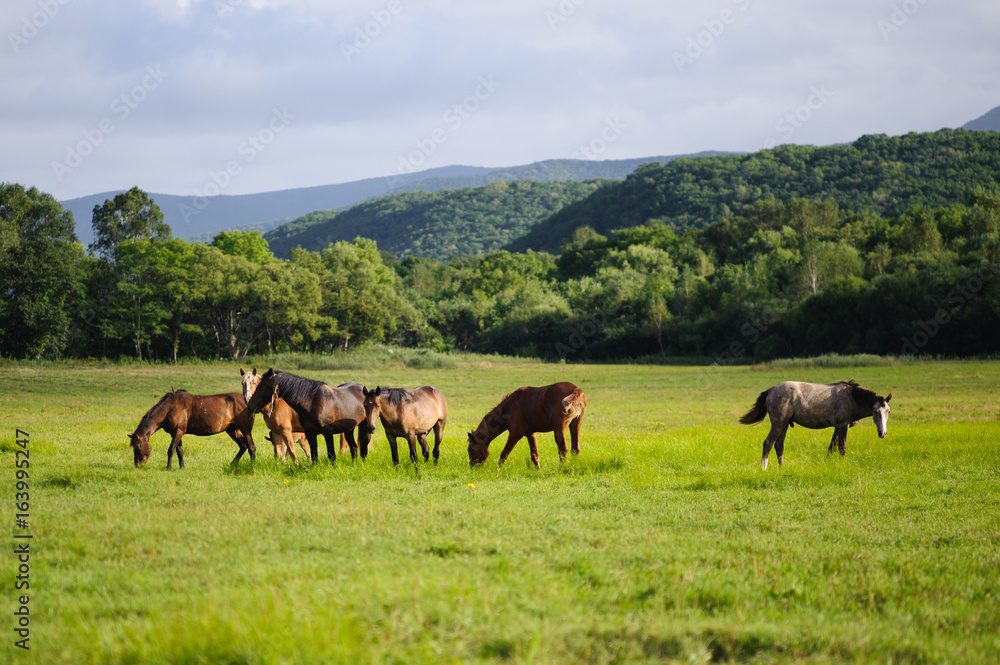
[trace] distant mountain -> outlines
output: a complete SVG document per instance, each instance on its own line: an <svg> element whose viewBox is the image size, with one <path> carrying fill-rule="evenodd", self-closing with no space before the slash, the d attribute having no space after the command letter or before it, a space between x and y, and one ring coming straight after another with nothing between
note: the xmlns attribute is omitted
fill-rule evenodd
<svg viewBox="0 0 1000 665"><path fill-rule="evenodd" d="M410 174L394 176L391 181L385 178L372 178L346 183L244 195L223 195L199 199L189 196L149 193L164 214L164 218L177 238L207 240L221 230L234 229L266 231L290 220L316 210L345 209L358 202L383 195L401 187L412 185L422 180L435 179L444 182L451 178L459 178L489 172L489 168L458 166L448 166ZM64 208L73 212L77 235L85 247L93 240L92 219L93 208L124 190L117 190L60 202Z"/></svg>
<svg viewBox="0 0 1000 665"><path fill-rule="evenodd" d="M427 192L423 191L402 192L359 203L346 211L316 211L268 232L265 236L274 255L285 259L296 246L319 252L331 243L361 236L375 240L379 248L402 258L416 256L445 260L451 257L490 253L524 234L535 225L563 208L588 196L609 180L565 181L497 180L485 186Z"/></svg>
<svg viewBox="0 0 1000 665"><path fill-rule="evenodd" d="M643 165L623 181L608 183L583 200L570 204L505 247L511 251L540 250L556 252L578 227L587 226L602 234L659 220L680 229L705 227L741 210L742 206L769 199L785 202L796 198L831 201L842 209L859 212L870 211L885 217L896 217L916 205L936 207L967 202L971 193L979 188L995 191L1000 183L1000 133L945 129L932 133L912 133L901 136L871 135L862 137L850 145L825 147L786 145L745 155L727 155Z"/></svg>
<svg viewBox="0 0 1000 665"><path fill-rule="evenodd" d="M396 192L409 191L435 191L485 185L498 180L581 181L602 178L621 179L643 163L671 161L674 155L621 160L548 160L521 166L498 168L463 166L447 166L412 173L365 179L346 183L244 195L197 197L150 193L176 237L192 240L208 240L221 230L234 229L266 231L314 211L344 210L360 202ZM93 208L124 190L118 190L62 201L63 208L73 212L77 235L85 247L93 241L91 221ZM704 152L697 155L722 154L713 152Z"/></svg>
<svg viewBox="0 0 1000 665"><path fill-rule="evenodd" d="M1000 106L997 106L982 116L963 125L961 129L983 131L1000 131Z"/></svg>

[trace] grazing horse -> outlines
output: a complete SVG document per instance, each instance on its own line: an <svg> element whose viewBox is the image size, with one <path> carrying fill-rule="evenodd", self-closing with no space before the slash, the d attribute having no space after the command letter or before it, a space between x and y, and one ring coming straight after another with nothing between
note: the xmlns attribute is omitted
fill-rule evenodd
<svg viewBox="0 0 1000 665"><path fill-rule="evenodd" d="M244 453L249 451L251 460L255 459L255 445L252 438L253 416L244 403L240 393L231 393L211 395L194 395L181 389L166 394L146 413L133 433L129 437L134 453L134 461L136 467L146 462L151 454L150 436L161 428L172 436L171 443L168 449L167 469L171 468L172 456L176 450L179 467L184 468L182 437L186 434L201 436L213 435L225 431L239 446L239 451L231 463L235 466Z"/></svg>
<svg viewBox="0 0 1000 665"><path fill-rule="evenodd" d="M431 457L426 435L433 429L435 436L435 444L433 449L434 465L438 463L440 447L447 418L447 402L443 394L433 386L423 385L411 391L406 389L376 387L373 391L363 388L365 416L367 427L370 433L374 432L377 419L381 421L390 445L394 465L398 467L399 461L397 446L397 437L403 437L408 441L411 461L417 466L416 442L419 440L425 462ZM367 454L367 445L362 443L361 453L363 459Z"/></svg>
<svg viewBox="0 0 1000 665"><path fill-rule="evenodd" d="M835 428L829 448L828 455L838 446L841 456L845 455L848 430L866 417L872 416L880 438L887 436L887 424L890 408L891 393L884 398L852 381L827 384L788 381L777 384L760 394L753 408L740 418L740 423L750 425L762 421L766 415L770 417L771 429L764 441L761 468L767 470L769 452L773 446L778 456L779 466L783 464L783 448L787 428L796 424L812 429Z"/></svg>
<svg viewBox="0 0 1000 665"><path fill-rule="evenodd" d="M536 433L552 431L559 451L560 463L564 462L567 452L564 431L568 423L571 435L572 451L574 455L579 453L579 430L587 403L584 392L572 383L562 382L542 387L521 387L508 395L484 417L477 428L468 435L468 450L470 466L484 463L488 456L490 442L504 431L509 431L508 440L500 456L499 465L503 464L518 441L523 437L527 437L529 443L531 458L536 468L540 468Z"/></svg>
<svg viewBox="0 0 1000 665"><path fill-rule="evenodd" d="M356 383L344 383L335 388L321 381L316 381L285 372L269 369L262 377L246 405L251 413L256 413L272 402L275 396L285 401L296 413L309 444L312 462L316 464L318 453L317 437L322 434L326 441L328 459L333 462L336 456L332 435L342 433L347 440L352 457L357 457L358 446L354 436L354 428L358 426L358 436L366 450L371 433L364 427L359 427L365 420L362 391L363 385Z"/></svg>
<svg viewBox="0 0 1000 665"><path fill-rule="evenodd" d="M311 452L306 444L305 433L299 421L297 413L283 400L277 397L277 390L275 386L271 401L265 406L261 410L265 424L271 432L269 439L273 445L276 458L282 459L289 455L297 465L298 461L295 449L295 443L299 444L308 458ZM261 378L254 367L250 374L240 368L244 400L248 404Z"/></svg>

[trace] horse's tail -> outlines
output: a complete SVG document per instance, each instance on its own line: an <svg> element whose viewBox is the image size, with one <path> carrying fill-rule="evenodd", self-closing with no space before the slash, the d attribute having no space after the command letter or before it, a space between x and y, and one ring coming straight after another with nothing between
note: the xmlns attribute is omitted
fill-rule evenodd
<svg viewBox="0 0 1000 665"><path fill-rule="evenodd" d="M584 410L586 405L586 401L584 393L580 388L576 387L569 395L562 400L561 406L564 415L574 417L580 415Z"/></svg>
<svg viewBox="0 0 1000 665"><path fill-rule="evenodd" d="M769 390L764 390L759 396L753 408L743 415L739 420L740 424L751 425L761 422L767 414L766 404L765 403Z"/></svg>

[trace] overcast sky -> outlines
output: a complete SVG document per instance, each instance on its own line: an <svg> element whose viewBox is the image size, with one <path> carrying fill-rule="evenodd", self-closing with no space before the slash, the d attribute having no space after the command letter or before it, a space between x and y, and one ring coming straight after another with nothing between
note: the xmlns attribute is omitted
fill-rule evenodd
<svg viewBox="0 0 1000 665"><path fill-rule="evenodd" d="M692 3L655 0L358 0L350 3L309 0L5 0L0 7L0 83L0 180L32 185L63 199L138 185L152 194L237 194L328 184L447 165L507 166L554 158L616 159L714 150L751 151L778 143L827 144L852 141L865 133L898 134L959 126L1000 104L1000 4L995 0L846 0L810 2L783 0L712 0Z"/></svg>

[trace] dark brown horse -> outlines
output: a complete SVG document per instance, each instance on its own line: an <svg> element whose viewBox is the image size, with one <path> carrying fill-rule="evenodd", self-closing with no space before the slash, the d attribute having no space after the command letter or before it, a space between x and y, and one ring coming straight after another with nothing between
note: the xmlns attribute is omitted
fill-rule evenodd
<svg viewBox="0 0 1000 665"><path fill-rule="evenodd" d="M357 383L344 383L335 388L321 381L316 381L285 372L269 369L262 377L247 404L250 413L256 413L272 402L275 395L286 402L298 415L299 421L309 443L312 462L316 464L318 452L317 437L322 434L326 441L328 457L332 463L337 458L332 435L342 433L347 440L352 457L357 457L358 446L354 436L354 428L358 427L358 437L366 450L371 434L363 424L365 420L362 390L363 386Z"/></svg>
<svg viewBox="0 0 1000 665"><path fill-rule="evenodd" d="M166 394L146 413L134 432L129 437L134 453L134 462L137 467L147 461L151 453L150 436L161 428L172 436L168 450L167 469L171 468L172 456L176 450L179 467L184 468L182 437L186 434L205 436L226 432L239 446L239 451L231 463L235 465L248 450L252 461L255 457L255 447L251 433L254 419L239 393L232 393L209 395L194 395L181 389Z"/></svg>
<svg viewBox="0 0 1000 665"><path fill-rule="evenodd" d="M435 444L433 450L434 464L438 462L443 432L447 419L447 402L443 394L433 386L425 385L412 390L376 387L372 392L363 387L365 416L368 430L374 433L376 420L381 421L390 445L394 465L398 467L399 461L397 446L397 436L407 439L412 462L417 465L416 444L419 440L425 462L430 460L430 452L426 435L433 429L435 436ZM362 458L367 456L367 445L363 444L361 450Z"/></svg>
<svg viewBox="0 0 1000 665"><path fill-rule="evenodd" d="M542 387L521 387L508 395L484 417L477 428L468 435L468 449L470 466L484 463L488 456L490 442L504 431L509 431L508 440L500 456L499 465L503 464L520 438L527 437L529 443L531 458L536 468L540 468L536 433L553 431L561 463L565 460L567 452L564 431L568 424L570 430L573 455L579 453L579 430L587 403L583 391L571 383L563 382Z"/></svg>
<svg viewBox="0 0 1000 665"><path fill-rule="evenodd" d="M778 456L779 466L783 464L783 448L787 428L796 424L812 429L835 428L829 448L828 455L837 447L843 457L846 453L846 442L848 430L866 417L873 417L880 438L887 436L887 424L890 408L891 392L885 399L872 391L862 387L853 381L824 384L790 381L779 383L760 394L753 408L739 419L742 424L754 424L763 420L765 416L770 416L771 428L764 441L761 468L766 470L770 451L773 445Z"/></svg>

